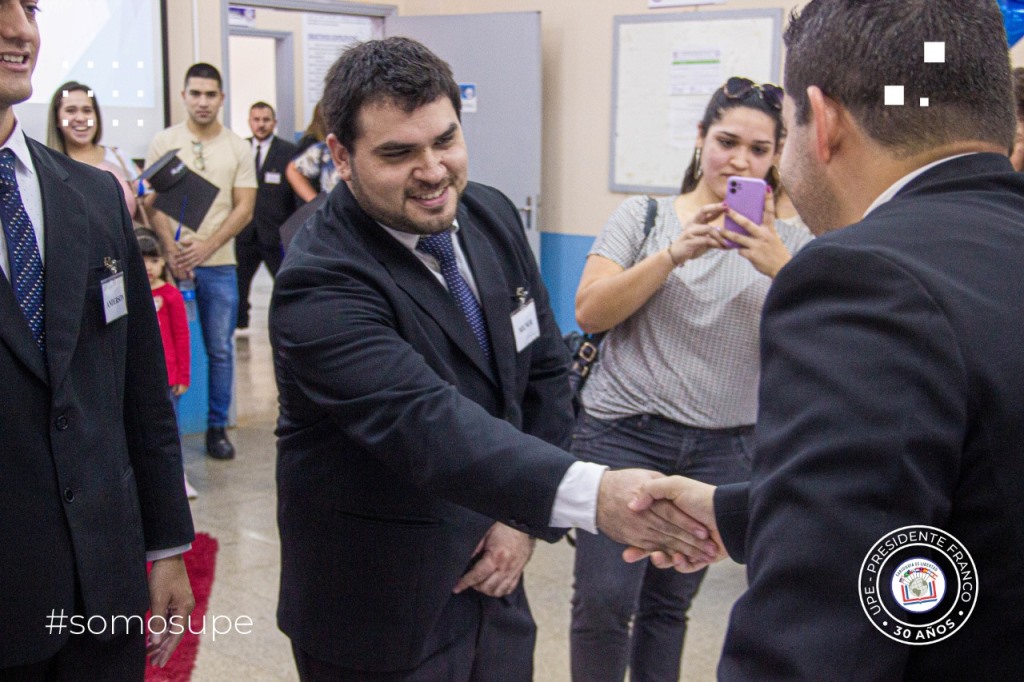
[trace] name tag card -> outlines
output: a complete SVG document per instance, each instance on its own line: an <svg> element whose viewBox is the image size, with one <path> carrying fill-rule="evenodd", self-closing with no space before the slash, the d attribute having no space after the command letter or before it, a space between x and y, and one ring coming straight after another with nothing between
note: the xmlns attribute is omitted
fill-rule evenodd
<svg viewBox="0 0 1024 682"><path fill-rule="evenodd" d="M104 312L106 323L109 324L127 314L127 305L124 284L124 272L119 272L101 281Z"/></svg>
<svg viewBox="0 0 1024 682"><path fill-rule="evenodd" d="M511 318L516 344L516 349L519 353L526 348L540 336L539 324L537 318L535 302L530 300L513 312Z"/></svg>
<svg viewBox="0 0 1024 682"><path fill-rule="evenodd" d="M277 172L272 172L268 171L264 173L264 182L268 184L281 184L281 173Z"/></svg>

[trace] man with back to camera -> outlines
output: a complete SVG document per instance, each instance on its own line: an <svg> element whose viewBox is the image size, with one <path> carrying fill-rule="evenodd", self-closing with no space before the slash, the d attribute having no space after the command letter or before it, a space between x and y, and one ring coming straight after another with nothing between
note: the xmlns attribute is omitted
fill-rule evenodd
<svg viewBox="0 0 1024 682"><path fill-rule="evenodd" d="M653 483L648 493L669 498L720 533L730 556L747 562L749 588L733 609L718 676L723 679L1007 680L1024 678L1019 646L1024 639L1024 391L1024 361L1019 351L1024 299L1024 182L1007 161L1015 130L1010 71L1001 15L995 2L974 0L812 1L792 20L786 34L785 112L788 134L781 170L799 213L820 237L795 257L776 278L764 310L761 388L752 481L747 485L712 487L680 478ZM906 105L884 105L883 85L904 84ZM928 42L944 42L944 62L922 58Z"/></svg>
<svg viewBox="0 0 1024 682"><path fill-rule="evenodd" d="M652 514L637 515L625 509L640 483L658 474L636 470L606 472L603 467L576 461L565 451L572 423L566 352L515 206L497 190L467 181L467 153L459 118L460 95L449 66L416 41L391 37L347 49L328 73L323 101L329 128L328 144L342 181L293 239L275 285L269 318L280 404L277 478L282 564L278 625L290 638L302 680L531 680L535 630L520 576L534 545L528 533L552 539L572 525L649 545L681 548L673 525Z"/></svg>
<svg viewBox="0 0 1024 682"><path fill-rule="evenodd" d="M261 101L250 106L249 125L253 134L249 141L252 146L258 186L252 221L235 237L239 299L236 329L247 329L249 325L249 297L252 280L261 262L265 264L272 278L275 277L283 258L280 227L296 208L296 197L284 175L286 167L297 152L296 146L274 134L277 121L273 106Z"/></svg>
<svg viewBox="0 0 1024 682"><path fill-rule="evenodd" d="M217 460L233 459L235 451L227 436L228 413L232 397L234 360L233 333L237 322L238 288L233 239L252 220L257 186L251 146L219 122L217 117L224 100L221 77L217 68L205 63L196 63L187 70L182 97L188 120L159 132L150 144L146 159L147 168L172 149L179 149L177 155L188 168L212 183L220 190L197 231L182 225L180 241L176 243L178 227L170 222L179 218L155 212L154 226L163 243L171 270L177 279L191 278L195 279L196 301L209 368L206 453Z"/></svg>
<svg viewBox="0 0 1024 682"><path fill-rule="evenodd" d="M0 382L4 392L0 415L0 680L143 679L147 649L141 618L149 607L156 616L185 618L195 606L182 556L195 536L184 488L176 421L169 398L160 336L147 278L119 183L110 175L51 150L24 135L12 107L29 98L40 44L36 1L0 0L0 273ZM153 664L165 664L179 641L157 623L148 645ZM153 562L147 579L146 560Z"/></svg>

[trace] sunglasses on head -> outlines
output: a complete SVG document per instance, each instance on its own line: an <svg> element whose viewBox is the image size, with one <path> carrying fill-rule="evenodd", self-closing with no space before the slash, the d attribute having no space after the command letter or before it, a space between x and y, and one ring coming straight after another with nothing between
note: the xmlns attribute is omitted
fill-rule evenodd
<svg viewBox="0 0 1024 682"><path fill-rule="evenodd" d="M723 87L724 94L728 99L741 100L747 98L752 92L758 94L767 105L777 110L781 110L784 93L782 88L771 83L757 84L749 79L741 77L730 77Z"/></svg>
<svg viewBox="0 0 1024 682"><path fill-rule="evenodd" d="M192 149L194 156L194 164L197 170L201 171L205 170L205 160L203 154L203 143L200 141L192 141Z"/></svg>

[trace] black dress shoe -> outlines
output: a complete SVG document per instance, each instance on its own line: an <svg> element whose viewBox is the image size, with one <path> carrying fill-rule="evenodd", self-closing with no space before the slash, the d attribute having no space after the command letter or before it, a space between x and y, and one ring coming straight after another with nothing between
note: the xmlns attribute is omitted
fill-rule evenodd
<svg viewBox="0 0 1024 682"><path fill-rule="evenodd" d="M206 444L207 454L213 458L223 460L229 460L235 458L235 449L228 439L225 428L221 427L209 427L206 433Z"/></svg>

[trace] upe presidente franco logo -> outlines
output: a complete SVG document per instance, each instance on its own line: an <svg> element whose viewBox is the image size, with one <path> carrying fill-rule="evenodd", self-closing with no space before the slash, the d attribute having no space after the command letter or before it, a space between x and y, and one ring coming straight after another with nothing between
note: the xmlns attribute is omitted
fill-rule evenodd
<svg viewBox="0 0 1024 682"><path fill-rule="evenodd" d="M969 553L956 538L943 530L928 526L907 526L893 531L879 539L868 552L860 569L860 602L867 616L882 633L894 640L911 645L923 645L938 642L954 634L969 618L978 597L978 577L976 567Z"/></svg>

